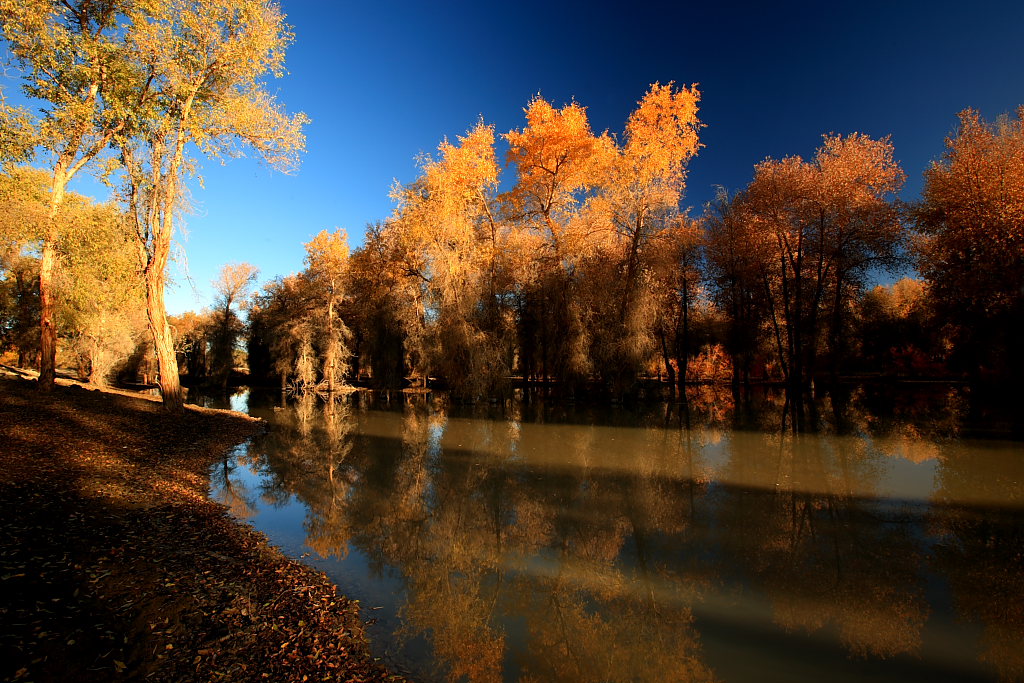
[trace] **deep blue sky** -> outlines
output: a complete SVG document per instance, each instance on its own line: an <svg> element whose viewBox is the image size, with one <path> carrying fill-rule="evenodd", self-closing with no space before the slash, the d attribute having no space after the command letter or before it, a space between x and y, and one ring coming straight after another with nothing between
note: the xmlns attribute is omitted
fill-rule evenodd
<svg viewBox="0 0 1024 683"><path fill-rule="evenodd" d="M205 189L194 184L195 214L188 217L188 236L182 240L195 289L183 281L167 294L171 313L200 308L210 302L209 282L224 262L249 261L261 269L262 280L302 269L303 243L321 229L345 228L357 245L367 222L385 218L393 208L387 194L394 178L404 182L416 177L415 154L434 150L442 137L460 135L481 116L501 133L523 125L522 107L537 92L559 105L574 98L587 107L594 129L618 131L651 82L700 83L704 149L691 164L685 205L698 208L713 195L716 184L736 189L748 183L755 163L769 156L812 155L824 132L890 135L908 178L904 199L916 197L925 165L942 154L944 137L954 128L957 111L974 106L988 119L1024 103L1024 2L919 2L695 3L421 2L332 2L281 0L297 37L287 56L288 75L272 84L290 110L308 113L307 152L296 176L282 176L246 159L204 167Z"/></svg>

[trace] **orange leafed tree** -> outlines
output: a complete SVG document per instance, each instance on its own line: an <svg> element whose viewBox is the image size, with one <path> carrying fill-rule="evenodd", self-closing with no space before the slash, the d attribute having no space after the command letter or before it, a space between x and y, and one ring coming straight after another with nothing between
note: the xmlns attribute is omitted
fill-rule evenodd
<svg viewBox="0 0 1024 683"><path fill-rule="evenodd" d="M902 184L905 176L893 156L891 141L855 134L846 137L826 136L813 161L806 162L798 156L758 163L753 181L734 203L755 238L748 241L748 248L762 248L760 274L780 366L791 389L799 396L814 378L823 343L829 343L833 364L838 363L850 300L862 290L869 269L897 263L906 232L890 199Z"/></svg>
<svg viewBox="0 0 1024 683"><path fill-rule="evenodd" d="M507 163L515 165L517 172L517 186L503 197L509 203L508 212L542 237L545 248L554 260L574 257L572 252L579 249L579 237L566 234L582 201L598 185L605 170L614 157L614 142L606 133L596 137L591 130L585 108L575 102L557 110L542 97L536 96L525 109L527 125L524 129L511 131L505 135L509 145Z"/></svg>
<svg viewBox="0 0 1024 683"><path fill-rule="evenodd" d="M368 226L363 246L352 253L348 280L352 300L347 308L354 332L354 376L365 370L370 374L372 385L378 389L399 389L406 374L405 341L402 318L411 285L404 277L395 253L396 234L383 221Z"/></svg>
<svg viewBox="0 0 1024 683"><path fill-rule="evenodd" d="M258 276L258 268L248 263L237 263L223 265L217 278L211 283L217 293L215 307L215 320L212 332L211 354L212 370L222 389L226 394L234 365L234 353L238 338L242 330L242 322L233 308L237 305L244 305L252 290Z"/></svg>
<svg viewBox="0 0 1024 683"><path fill-rule="evenodd" d="M926 171L923 201L917 208L917 225L923 236L918 245L918 267L925 278L940 315L948 321L954 333L960 364L974 373L981 365L994 372L1010 372L1018 379L1024 377L1024 359L1018 350L1024 341L1024 163L1024 107L1019 108L1016 117L1003 117L993 123L984 122L974 109L961 112L957 132L946 140L947 154Z"/></svg>
<svg viewBox="0 0 1024 683"><path fill-rule="evenodd" d="M604 298L605 310L599 314L600 328L611 333L595 349L602 367L615 370L613 384L628 386L655 352L658 303L655 297L650 264L661 259L656 252L676 243L672 239L656 240L657 235L670 231L680 218L679 205L685 191L686 165L698 152L700 123L698 117L699 92L695 86L679 87L654 83L627 120L623 143L616 147L614 156L604 169L596 195L588 201L584 219L591 229L608 234L604 249L604 261L616 264L614 269L603 268L605 276L612 278L602 289L617 296ZM688 283L675 294L683 301L693 293Z"/></svg>
<svg viewBox="0 0 1024 683"><path fill-rule="evenodd" d="M118 102L116 78L126 69L125 35L118 20L127 3L78 1L56 2L0 0L0 28L14 62L22 68L23 90L41 106L41 116L33 135L26 135L32 128L30 117L0 102L0 123L4 123L0 152L23 151L25 146L37 145L50 170L49 217L43 240L39 272L40 316L40 373L38 387L47 392L54 386L57 340L55 291L58 263L56 244L67 222L62 210L69 184L88 164L95 162L124 124L124 102Z"/></svg>
<svg viewBox="0 0 1024 683"><path fill-rule="evenodd" d="M498 179L493 128L480 122L455 144L446 140L439 145L439 158L425 158L420 178L409 185L397 188L393 194L399 204L394 220L388 226L396 233L397 250L406 273L416 284L411 301L413 312L405 316L407 337L423 345L418 355L426 362L422 370L440 373L460 395L473 396L484 394L508 374L509 367L502 350L501 316L495 312L504 231L496 218L494 202Z"/></svg>
<svg viewBox="0 0 1024 683"><path fill-rule="evenodd" d="M348 369L348 351L346 343L350 335L348 328L340 321L337 310L345 295L349 263L349 250L346 233L340 229L332 233L323 230L306 244L306 274L315 291L320 294L319 314L325 318L323 349L323 378L327 392L333 392L342 384Z"/></svg>
<svg viewBox="0 0 1024 683"><path fill-rule="evenodd" d="M732 383L735 392L742 385L748 388L755 371L755 363L763 354L762 347L766 345L764 331L769 315L768 285L775 261L771 255L772 245L770 237L765 231L756 229L756 224L749 212L742 194L731 196L723 189L707 207L702 219L703 229L704 273L715 300L725 318L723 343L732 360Z"/></svg>
<svg viewBox="0 0 1024 683"><path fill-rule="evenodd" d="M509 144L507 162L516 168L517 182L513 189L502 196L505 215L514 226L516 245L528 255L518 261L517 303L519 322L520 365L524 376L555 377L566 381L584 377L591 371L586 312L580 298L578 265L594 251L600 237L580 217L581 207L593 196L615 157L615 143L608 134L594 135L585 108L575 102L558 109L538 95L525 108L527 126L504 135Z"/></svg>
<svg viewBox="0 0 1024 683"><path fill-rule="evenodd" d="M196 168L191 156L196 150L213 157L237 156L246 150L255 152L269 164L286 172L294 168L304 147L303 125L309 120L303 114L289 115L267 90L266 79L283 74L284 50L293 38L277 3L261 0L162 0L132 5L128 38L132 60L132 80L122 84L128 98L137 103L130 125L119 130L114 138L123 166L124 194L135 225L147 292L147 311L159 367L161 396L166 410L181 413L183 401L170 328L167 323L164 294L171 241L184 200L184 178Z"/></svg>

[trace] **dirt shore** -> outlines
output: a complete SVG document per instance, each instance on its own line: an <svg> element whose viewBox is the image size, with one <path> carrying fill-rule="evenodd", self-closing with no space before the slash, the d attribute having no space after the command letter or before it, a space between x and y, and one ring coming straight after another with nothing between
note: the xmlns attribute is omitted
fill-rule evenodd
<svg viewBox="0 0 1024 683"><path fill-rule="evenodd" d="M261 422L234 413L190 408L183 419L166 416L155 401L61 385L49 397L37 393L34 382L0 378L0 595L0 678L13 681L100 681L138 679L157 681L362 681L393 680L370 656L357 606L340 595L323 574L286 558L259 533L229 518L223 507L206 499L209 466L261 427Z"/></svg>

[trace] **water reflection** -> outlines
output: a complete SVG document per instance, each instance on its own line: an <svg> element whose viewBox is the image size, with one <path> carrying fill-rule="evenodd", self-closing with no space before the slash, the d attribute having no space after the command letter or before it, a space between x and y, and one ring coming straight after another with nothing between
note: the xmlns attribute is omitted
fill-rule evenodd
<svg viewBox="0 0 1024 683"><path fill-rule="evenodd" d="M729 393L706 389L701 400L610 411L527 400L467 409L421 398L383 410L364 398L326 403L310 398L280 406L251 399L250 411L270 419L273 428L214 471L214 495L296 554L308 549L351 597L383 606L373 634L380 652L421 679L488 681L752 680L826 678L833 680L970 680L1024 676L1024 585L1021 578L1024 455L1018 443L955 441L963 408L957 395L938 403L913 402L883 420L871 411L872 395L857 392L819 407L817 433L793 435L778 431L785 406L769 395L737 404Z"/></svg>
<svg viewBox="0 0 1024 683"><path fill-rule="evenodd" d="M927 608L923 601L920 567L923 551L912 532L913 507L895 500L884 505L877 497L886 478L886 460L877 456L866 440L761 436L763 448L733 447L723 476L727 481L774 482L776 491L753 491L749 488L725 488L718 510L724 528L721 537L728 565L743 567L752 584L772 600L774 622L786 629L813 632L832 623L838 630L840 640L852 655L885 657L918 651Z"/></svg>

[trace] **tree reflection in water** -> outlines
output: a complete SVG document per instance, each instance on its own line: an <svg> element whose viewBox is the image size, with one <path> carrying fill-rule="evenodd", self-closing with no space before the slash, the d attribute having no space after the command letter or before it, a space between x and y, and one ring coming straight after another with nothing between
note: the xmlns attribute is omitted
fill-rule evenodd
<svg viewBox="0 0 1024 683"><path fill-rule="evenodd" d="M969 447L954 443L943 446L936 490L933 499L937 506L950 508L952 513L933 517L931 530L939 539L932 560L935 570L948 577L957 609L962 619L983 626L981 659L995 667L1003 680L1024 680L1024 485L1024 451L1018 446L1007 449L999 445Z"/></svg>
<svg viewBox="0 0 1024 683"><path fill-rule="evenodd" d="M772 602L775 622L787 630L813 631L835 624L845 647L854 655L886 657L903 653L916 653L921 643L921 630L928 611L922 595L921 549L910 525L884 521L905 519L911 513L897 504L880 504L872 494L885 464L864 440L837 440L819 436L737 435L723 478L731 480L774 482L774 490L727 489L718 510L726 530L721 536L729 552L725 563L743 568L753 584L762 590Z"/></svg>
<svg viewBox="0 0 1024 683"><path fill-rule="evenodd" d="M966 640L953 655L954 673L1019 678L1022 674L1022 501L1020 451L1012 443L992 446L1002 460L993 467L990 455L952 439L963 401L905 406L883 421L870 412L872 398L856 392L819 405L817 433L796 435L764 430L774 421L776 431L785 403L770 394L735 402L730 393L705 388L687 403L607 412L520 400L495 407L451 408L442 400L408 402L400 412L377 410L366 401L300 401L271 413L272 429L231 462L259 473L261 501L241 487L229 467L214 479L215 494L243 515L261 504L265 510L297 498L305 506L304 543L320 556L344 559L352 548L368 561L371 575L398 574L401 584L397 643L427 638L439 673L451 680L649 680L712 681L729 662L709 659L700 624L752 616L757 600L770 606L769 624L785 638L812 636L842 649L836 668L895 658L903 663L893 679L930 672L927 623L953 623L952 615L936 613L934 585L947 581L960 618L984 625L981 645ZM730 647L746 648L744 638L727 635ZM428 676L432 667L420 661L417 675Z"/></svg>

